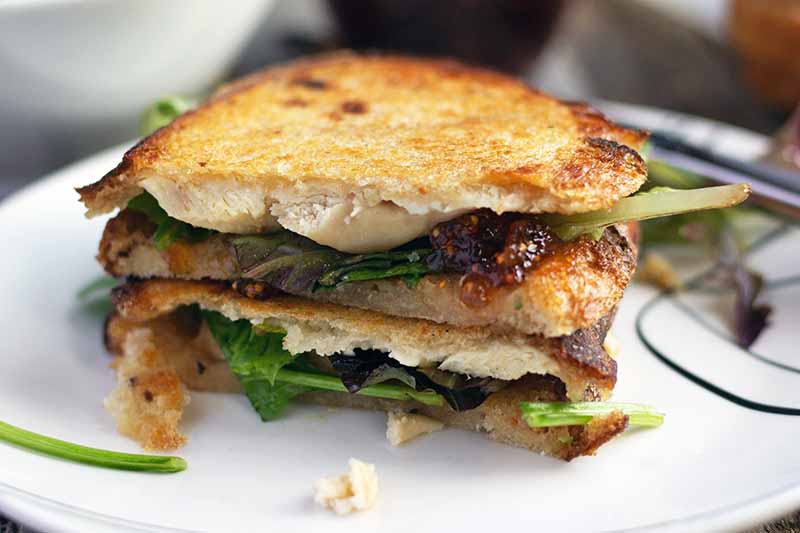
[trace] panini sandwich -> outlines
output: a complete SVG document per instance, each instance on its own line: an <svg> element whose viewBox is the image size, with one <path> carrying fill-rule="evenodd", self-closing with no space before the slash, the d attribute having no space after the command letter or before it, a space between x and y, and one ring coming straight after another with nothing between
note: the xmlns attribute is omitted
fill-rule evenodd
<svg viewBox="0 0 800 533"><path fill-rule="evenodd" d="M604 346L615 308L636 267L638 219L740 203L749 192L746 186L710 188L700 191L653 191L633 196L646 180L647 166L640 153L648 135L617 126L587 106L560 102L510 78L450 61L340 53L272 68L222 88L204 104L140 141L102 180L78 190L90 216L121 210L106 226L97 258L110 274L128 280L114 291L115 310L106 324L106 344L117 357L118 387L106 402L121 430L149 448L172 448L184 442L178 424L191 390L244 392L264 421L277 418L292 398L319 403L421 413L453 426L483 431L498 440L567 459L592 452L628 425L653 413L607 403L616 381L616 363Z"/></svg>

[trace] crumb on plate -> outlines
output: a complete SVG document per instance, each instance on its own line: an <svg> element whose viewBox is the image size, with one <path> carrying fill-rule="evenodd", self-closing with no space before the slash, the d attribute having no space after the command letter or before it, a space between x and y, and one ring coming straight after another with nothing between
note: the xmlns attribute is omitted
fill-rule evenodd
<svg viewBox="0 0 800 533"><path fill-rule="evenodd" d="M320 479L314 483L313 488L315 502L334 511L339 515L343 515L368 509L374 505L378 492L378 480L374 465L351 458L349 462L349 473Z"/></svg>

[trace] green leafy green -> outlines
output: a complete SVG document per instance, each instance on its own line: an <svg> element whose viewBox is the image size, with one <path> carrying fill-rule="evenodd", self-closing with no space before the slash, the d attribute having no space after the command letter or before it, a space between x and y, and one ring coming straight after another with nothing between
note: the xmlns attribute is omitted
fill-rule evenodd
<svg viewBox="0 0 800 533"><path fill-rule="evenodd" d="M163 473L171 473L183 471L188 467L185 460L179 457L136 454L126 453L87 447L35 433L0 421L0 441L4 441L17 446L51 456L85 464L115 469Z"/></svg>
<svg viewBox="0 0 800 533"><path fill-rule="evenodd" d="M340 378L320 373L306 361L303 355L293 356L283 348L284 332L268 327L254 326L246 320L233 321L216 312L204 310L203 315L213 336L220 347L232 371L240 381L252 405L264 421L273 420L281 415L291 399L301 394L315 390L322 390L349 393ZM359 389L358 394L391 399L414 400L430 405L444 405L444 398L433 392L425 391L421 392L404 385L377 384Z"/></svg>
<svg viewBox="0 0 800 533"><path fill-rule="evenodd" d="M297 385L283 381L271 385L266 382L257 380L251 381L243 379L242 384L244 390L253 407L260 416L263 422L274 420L280 417L291 399L297 396L313 390L311 386Z"/></svg>
<svg viewBox="0 0 800 533"><path fill-rule="evenodd" d="M646 221L642 226L644 247L662 244L690 244L706 246L710 251L718 242L724 228L735 228L739 221L748 219L757 214L757 209L740 205L729 209L717 210L699 211ZM655 160L648 163L648 181L643 188L648 189L663 187L679 189L695 189L708 186L709 180L698 175L669 165L660 161ZM737 232L737 238L744 238Z"/></svg>
<svg viewBox="0 0 800 533"><path fill-rule="evenodd" d="M145 214L157 227L152 239L157 250L164 251L175 242L179 240L187 240L191 242L196 242L204 240L213 234L213 230L197 227L170 217L153 196L145 192L130 200L127 206L128 208Z"/></svg>
<svg viewBox="0 0 800 533"><path fill-rule="evenodd" d="M469 378L454 373L431 368L427 369L405 366L382 350L355 348L352 355L332 354L326 358L348 391L352 393L356 393L375 384L396 380L419 392L438 394L456 411L473 409L485 401L488 395L503 387L502 382L488 378Z"/></svg>
<svg viewBox="0 0 800 533"><path fill-rule="evenodd" d="M394 277L402 277L411 288L417 284L422 277L432 271L425 261L431 250L427 248L422 248L409 251L393 251L356 255L340 262L337 268L325 273L317 282L322 287L334 287L345 283Z"/></svg>
<svg viewBox="0 0 800 533"><path fill-rule="evenodd" d="M246 278L262 280L285 292L294 293L334 288L344 283L393 277L400 277L413 287L423 276L431 271L425 260L432 251L427 248L352 255L320 245L309 239L287 231L281 231L271 234L234 237L229 240L234 251L240 268Z"/></svg>
<svg viewBox="0 0 800 533"><path fill-rule="evenodd" d="M187 97L175 96L167 96L155 102L143 112L140 123L140 135L146 136L167 125L180 115L188 111L196 106L196 101Z"/></svg>
<svg viewBox="0 0 800 533"><path fill-rule="evenodd" d="M232 371L240 381L246 394L254 408L265 422L279 417L291 398L309 391L309 388L285 383L275 383L279 370L293 360L293 356L282 347L284 332L270 332L254 328L248 320L231 321L217 312L204 311L203 316Z"/></svg>
<svg viewBox="0 0 800 533"><path fill-rule="evenodd" d="M583 425L589 423L594 417L607 415L619 410L629 418L629 424L647 427L657 427L663 423L664 414L657 411L652 407L640 404L607 402L521 402L519 406L523 414L523 418L530 427L543 427L577 425Z"/></svg>
<svg viewBox="0 0 800 533"><path fill-rule="evenodd" d="M76 294L78 300L81 308L97 318L105 318L113 308L109 290L118 284L118 280L109 276L104 275L96 278L81 288Z"/></svg>
<svg viewBox="0 0 800 533"><path fill-rule="evenodd" d="M79 300L87 300L100 292L106 294L108 290L116 286L118 282L117 279L107 275L103 275L96 278L82 287L77 293L76 296Z"/></svg>
<svg viewBox="0 0 800 533"><path fill-rule="evenodd" d="M676 189L695 189L705 187L709 185L708 180L694 173L678 168L672 166L657 160L650 160L648 163L648 183L645 185L668 187Z"/></svg>
<svg viewBox="0 0 800 533"><path fill-rule="evenodd" d="M381 383L362 388L355 394L374 397L399 400L414 400L428 405L439 406L444 405L444 400L439 394L429 391L417 391L405 385L394 385ZM319 373L300 371L285 368L280 370L276 379L278 382L309 387L310 390L320 390L349 393L339 377Z"/></svg>
<svg viewBox="0 0 800 533"><path fill-rule="evenodd" d="M688 190L678 190L665 187L657 187L621 200L609 209L570 215L561 215L549 214L541 217L562 240L571 240L583 234L589 234L597 238L602 229L612 224L637 220L643 220L709 209L725 208L739 204L749 196L750 186L746 184L736 184Z"/></svg>
<svg viewBox="0 0 800 533"><path fill-rule="evenodd" d="M284 332L269 332L254 328L250 322L243 319L232 321L217 312L204 311L204 318L224 355L232 371L242 379L251 378L266 379L269 384L273 385L278 371L293 360L293 356L282 347Z"/></svg>
<svg viewBox="0 0 800 533"><path fill-rule="evenodd" d="M713 210L678 215L646 221L642 226L643 237L642 241L645 247L662 244L694 244L711 245L718 242L721 231L725 224L726 217L729 213L727 211Z"/></svg>

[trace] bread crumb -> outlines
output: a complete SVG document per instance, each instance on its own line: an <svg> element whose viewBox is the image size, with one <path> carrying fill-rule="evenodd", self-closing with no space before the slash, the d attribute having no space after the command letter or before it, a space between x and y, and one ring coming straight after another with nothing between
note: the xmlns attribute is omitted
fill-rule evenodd
<svg viewBox="0 0 800 533"><path fill-rule="evenodd" d="M313 488L315 502L334 511L339 515L343 515L368 509L374 505L378 492L378 480L374 465L350 458L349 463L349 473L320 479L314 483Z"/></svg>
<svg viewBox="0 0 800 533"><path fill-rule="evenodd" d="M389 411L387 414L387 429L386 436L392 446L397 446L413 439L419 436L440 430L444 427L443 423L439 421L423 415Z"/></svg>
<svg viewBox="0 0 800 533"><path fill-rule="evenodd" d="M603 343L603 347L607 353L611 358L616 359L620 352L621 344L617 337L613 333L609 331L607 333Z"/></svg>
<svg viewBox="0 0 800 533"><path fill-rule="evenodd" d="M653 252L651 252L646 255L642 264L637 273L637 278L641 281L658 287L665 290L676 290L682 287L682 282L668 260L663 255Z"/></svg>

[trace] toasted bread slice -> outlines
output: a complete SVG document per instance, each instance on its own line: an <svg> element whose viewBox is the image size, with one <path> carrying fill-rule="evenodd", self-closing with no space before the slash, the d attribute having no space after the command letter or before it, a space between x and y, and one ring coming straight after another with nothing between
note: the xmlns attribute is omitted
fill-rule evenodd
<svg viewBox="0 0 800 533"><path fill-rule="evenodd" d="M90 216L111 211L146 189L171 216L198 226L234 233L259 232L279 225L348 252L393 247L429 230L433 224L462 212L485 207L497 212L581 212L605 208L637 190L646 179L646 165L637 152L647 134L617 126L584 105L562 103L507 76L449 61L390 56L337 53L268 69L220 89L206 104L146 138L125 155L122 162L98 182L78 190ZM370 241L338 246L325 239L339 240L347 227L360 234L401 232L390 243ZM373 226L383 220L392 220L376 232Z"/></svg>
<svg viewBox="0 0 800 533"><path fill-rule="evenodd" d="M106 338L110 351L117 356L118 385L106 401L106 406L114 416L121 431L150 449L170 449L181 445L186 439L180 429L179 422L190 397L185 387L196 391L241 392L240 387L207 329L197 322L197 316L186 310L179 309L142 322L126 318L120 313L113 313L107 323ZM416 403L365 397L353 394L317 392L301 396L299 400L326 405L393 411L416 411L441 421L449 426L487 433L490 438L508 444L551 455L568 461L581 455L592 455L597 448L624 430L627 425L627 417L618 412L596 419L584 426L531 429L521 418L518 405L522 401L564 401L567 397L564 384L553 376L528 375L488 397L484 403L472 410L457 412L447 407L434 407Z"/></svg>
<svg viewBox="0 0 800 533"><path fill-rule="evenodd" d="M616 381L616 363L601 346L613 317L605 317L592 328L578 331L569 336L557 338L496 333L481 327L454 327L423 320L397 317L290 296L278 296L264 300L250 299L229 288L227 284L214 282L150 280L125 284L113 292L116 310L124 319L135 322L145 322L184 306L197 304L202 308L217 311L233 320L244 319L285 329L284 348L294 354L313 352L321 356L342 352L348 353L357 348L382 350L404 365L414 367L427 366L471 376L515 380L529 374L549 374L566 383L566 395L571 401L592 400L608 397Z"/></svg>
<svg viewBox="0 0 800 533"><path fill-rule="evenodd" d="M302 294L308 298L376 311L392 315L419 318L461 326L489 326L498 331L509 330L552 337L567 335L578 329L589 327L615 308L634 272L637 254L636 239L636 223L609 229L601 240L581 239L571 242L557 254L544 258L537 268L529 272L521 285L495 290L488 305L478 308L465 306L460 299L460 274L427 275L413 289L397 278L349 283L335 289ZM198 243L177 242L161 253L152 244L153 225L139 212L124 210L107 224L100 246L99 260L108 273L118 277L236 280L242 277L235 256L221 233Z"/></svg>

